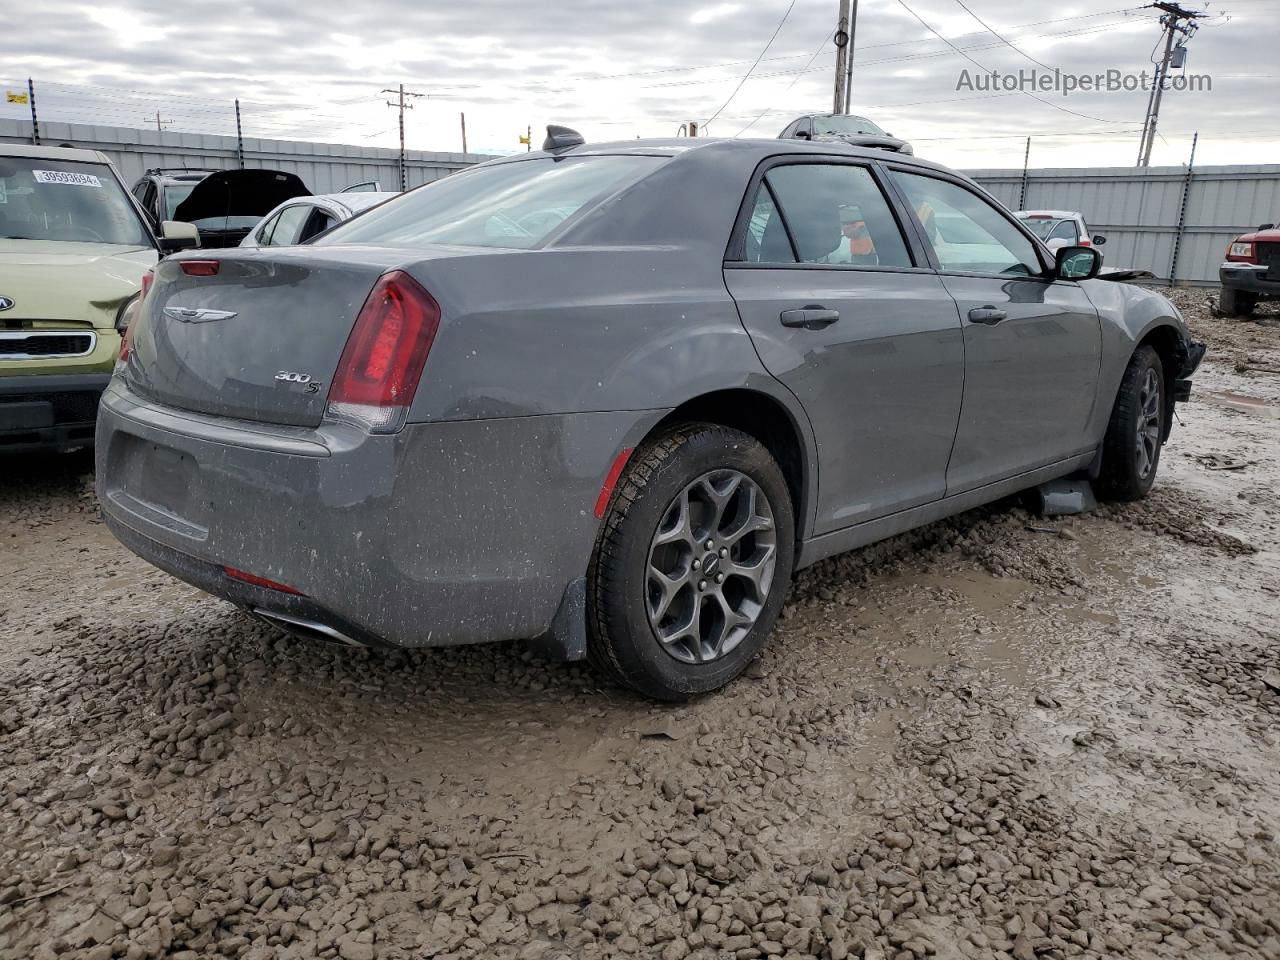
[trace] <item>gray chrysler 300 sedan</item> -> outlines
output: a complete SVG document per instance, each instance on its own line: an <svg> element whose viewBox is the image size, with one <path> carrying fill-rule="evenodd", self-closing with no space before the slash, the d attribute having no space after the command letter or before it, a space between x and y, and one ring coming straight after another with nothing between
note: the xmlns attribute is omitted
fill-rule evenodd
<svg viewBox="0 0 1280 960"><path fill-rule="evenodd" d="M1174 411L1203 352L1164 296L1096 278L1098 251L1067 247L1054 257L1017 219L966 178L923 160L832 143L690 140L587 145L570 145L482 164L394 199L303 246L184 253L161 261L132 322L119 368L102 400L97 437L98 490L110 529L133 551L177 576L295 632L357 644L428 646L528 637L569 658L583 657L650 697L676 699L718 688L739 673L766 640L796 568L1057 477L1088 473L1109 497L1137 499L1150 489Z"/></svg>

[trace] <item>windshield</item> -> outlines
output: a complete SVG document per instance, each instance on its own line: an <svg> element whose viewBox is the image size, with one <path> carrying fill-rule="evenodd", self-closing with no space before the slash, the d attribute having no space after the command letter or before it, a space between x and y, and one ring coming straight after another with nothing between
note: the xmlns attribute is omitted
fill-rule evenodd
<svg viewBox="0 0 1280 960"><path fill-rule="evenodd" d="M102 164L30 158L0 157L0 239L19 239L74 242L92 242L138 246L150 245L151 239L127 195L109 168Z"/></svg>
<svg viewBox="0 0 1280 960"><path fill-rule="evenodd" d="M1044 241L1048 240L1056 227L1064 221L1060 219L1044 217L1025 217L1020 218L1023 224L1040 239Z"/></svg>
<svg viewBox="0 0 1280 960"><path fill-rule="evenodd" d="M170 217L173 211L189 196L199 181L193 181L164 185L165 209Z"/></svg>
<svg viewBox="0 0 1280 960"><path fill-rule="evenodd" d="M513 248L533 248L569 217L638 180L666 159L652 156L600 156L558 159L545 158L483 166L449 176L395 198L322 236L316 244L364 243L413 246L432 243Z"/></svg>
<svg viewBox="0 0 1280 960"><path fill-rule="evenodd" d="M885 131L867 119L854 116L819 116L813 118L814 136L845 136L865 134L881 136L885 135Z"/></svg>

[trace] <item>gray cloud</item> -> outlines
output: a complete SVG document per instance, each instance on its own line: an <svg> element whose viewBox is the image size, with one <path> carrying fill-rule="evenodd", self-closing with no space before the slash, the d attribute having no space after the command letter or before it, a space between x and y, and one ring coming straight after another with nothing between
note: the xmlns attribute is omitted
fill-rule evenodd
<svg viewBox="0 0 1280 960"><path fill-rule="evenodd" d="M594 140L671 134L684 119L704 119L720 108L779 20L787 1L743 2L730 14L695 25L690 14L719 1L634 0L628 3L570 2L523 5L488 0L454 3L371 0L355 5L323 0L289 6L257 0L232 4L179 4L132 0L97 5L50 0L13 17L0 39L1 80L12 83L33 75L45 117L135 126L158 109L173 129L230 133L232 98L242 98L247 132L262 135L394 143L395 117L378 91L399 81L434 98L416 101L408 123L410 146L457 150L457 112L467 111L471 145L514 148L516 132L554 120L578 125ZM1144 93L1041 95L1061 108L1118 123L1088 120L1021 95L977 98L955 88L961 68L978 69L928 33L895 0L863 0L858 27L854 105L946 163L1015 166L1021 163L1020 135L1035 133L1038 162L1130 162L1145 104ZM1280 88L1271 66L1277 30L1263 0L1237 0L1233 19L1204 28L1191 43L1189 69L1214 76L1213 93L1168 95L1157 160L1179 162L1191 131L1201 130L1206 160L1258 162L1272 158L1280 133L1272 108ZM985 0L973 6L980 16L1038 59L1076 73L1149 69L1148 55L1160 32L1150 10L1123 12L1100 1L1085 9L1030 8L1013 0ZM733 135L758 116L750 136L773 136L793 113L829 108L833 51L829 44L806 73L799 73L833 28L835 0L799 0L766 59L712 126L716 135ZM1033 65L980 27L951 0L910 0L921 16L986 66L1008 72Z"/></svg>

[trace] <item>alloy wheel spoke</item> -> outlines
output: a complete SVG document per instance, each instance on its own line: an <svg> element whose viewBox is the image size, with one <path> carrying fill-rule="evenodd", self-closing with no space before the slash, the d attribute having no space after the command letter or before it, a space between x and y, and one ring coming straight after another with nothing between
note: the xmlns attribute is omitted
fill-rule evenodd
<svg viewBox="0 0 1280 960"><path fill-rule="evenodd" d="M649 567L649 575L651 582L657 584L660 591L656 604L651 605L650 610L653 617L660 621L666 616L674 600L688 583L688 571L678 576L672 576L661 570L651 563Z"/></svg>
<svg viewBox="0 0 1280 960"><path fill-rule="evenodd" d="M653 541L653 547L679 543L686 543L692 546L694 539L691 523L691 515L688 491L686 490L678 497L677 511L674 523L668 527L660 528Z"/></svg>
<svg viewBox="0 0 1280 960"><path fill-rule="evenodd" d="M742 474L734 473L729 479L723 490L719 488L712 482L711 476L703 479L701 489L710 501L714 512L712 519L708 526L708 531L713 536L719 536L725 517L726 510L740 489L745 478ZM750 485L749 490L754 493L754 485Z"/></svg>

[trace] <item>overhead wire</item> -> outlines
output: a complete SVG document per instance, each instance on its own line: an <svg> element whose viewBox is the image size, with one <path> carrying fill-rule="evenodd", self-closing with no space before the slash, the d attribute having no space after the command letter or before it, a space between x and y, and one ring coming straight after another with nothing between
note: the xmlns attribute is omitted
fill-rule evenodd
<svg viewBox="0 0 1280 960"><path fill-rule="evenodd" d="M791 0L787 8L770 38L755 61L739 81L729 96L721 106L714 114L703 122L704 127L707 126L719 116L741 89L770 48L789 17L791 12L795 5L796 0Z"/></svg>

